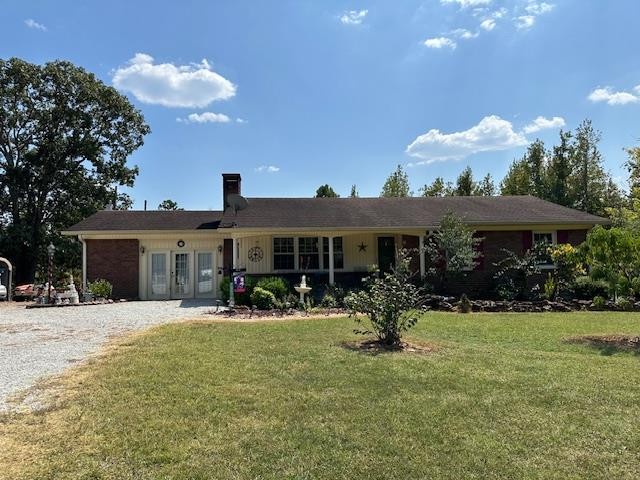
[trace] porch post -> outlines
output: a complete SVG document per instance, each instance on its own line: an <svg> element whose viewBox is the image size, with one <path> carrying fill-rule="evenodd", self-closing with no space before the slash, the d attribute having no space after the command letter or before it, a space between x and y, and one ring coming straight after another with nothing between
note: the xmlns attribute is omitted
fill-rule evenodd
<svg viewBox="0 0 640 480"><path fill-rule="evenodd" d="M426 274L425 249L424 251L424 235L420 233L419 240L419 251L420 271L420 275L422 279L424 279Z"/></svg>
<svg viewBox="0 0 640 480"><path fill-rule="evenodd" d="M87 247L85 239L79 234L79 239L82 245L82 290L84 294L87 290Z"/></svg>
<svg viewBox="0 0 640 480"><path fill-rule="evenodd" d="M328 252L329 256L329 283L330 285L334 285L334 241L333 243L334 237L330 236L329 238L328 236L328 244L329 248Z"/></svg>
<svg viewBox="0 0 640 480"><path fill-rule="evenodd" d="M237 243L238 241L236 237L232 237L232 259L230 276L229 297L229 307L235 307L234 288L234 277L235 271L237 267L238 247Z"/></svg>

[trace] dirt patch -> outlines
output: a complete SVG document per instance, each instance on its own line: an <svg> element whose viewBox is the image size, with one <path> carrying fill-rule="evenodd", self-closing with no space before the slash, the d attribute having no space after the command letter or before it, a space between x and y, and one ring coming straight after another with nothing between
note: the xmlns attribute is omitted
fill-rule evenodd
<svg viewBox="0 0 640 480"><path fill-rule="evenodd" d="M342 347L349 350L374 355L389 353L430 354L438 351L438 346L433 344L409 341L410 342L403 342L398 345L392 346L386 345L377 340L367 339L367 340L343 342L339 344Z"/></svg>
<svg viewBox="0 0 640 480"><path fill-rule="evenodd" d="M570 343L587 345L592 347L601 349L605 353L613 353L616 351L631 351L640 354L640 336L632 335L612 334L614 335L586 335L570 337L565 339L565 342Z"/></svg>

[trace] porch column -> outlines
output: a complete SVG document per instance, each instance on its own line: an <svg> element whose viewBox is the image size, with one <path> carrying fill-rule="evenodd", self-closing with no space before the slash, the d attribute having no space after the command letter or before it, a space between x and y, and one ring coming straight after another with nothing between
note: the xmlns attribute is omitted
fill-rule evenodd
<svg viewBox="0 0 640 480"><path fill-rule="evenodd" d="M329 259L329 284L334 286L334 237L330 236L328 239L329 251L328 249Z"/></svg>
<svg viewBox="0 0 640 480"><path fill-rule="evenodd" d="M79 239L82 245L82 289L83 293L87 291L87 248L85 239L79 234Z"/></svg>
<svg viewBox="0 0 640 480"><path fill-rule="evenodd" d="M229 296L229 307L235 307L234 288L234 274L237 267L238 247L238 239L232 236L232 257L230 277Z"/></svg>
<svg viewBox="0 0 640 480"><path fill-rule="evenodd" d="M424 279L426 274L425 249L424 251L424 235L420 233L419 240L419 253L420 271L420 275L422 279Z"/></svg>

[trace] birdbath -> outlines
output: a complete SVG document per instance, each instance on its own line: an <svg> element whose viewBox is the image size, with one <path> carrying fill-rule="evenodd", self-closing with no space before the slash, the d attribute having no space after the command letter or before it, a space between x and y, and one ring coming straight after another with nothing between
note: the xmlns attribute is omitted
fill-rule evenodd
<svg viewBox="0 0 640 480"><path fill-rule="evenodd" d="M294 289L299 293L300 297L300 302L303 306L305 304L304 295L311 291L311 287L308 287L306 283L306 276L302 274L301 282L299 286L295 286Z"/></svg>

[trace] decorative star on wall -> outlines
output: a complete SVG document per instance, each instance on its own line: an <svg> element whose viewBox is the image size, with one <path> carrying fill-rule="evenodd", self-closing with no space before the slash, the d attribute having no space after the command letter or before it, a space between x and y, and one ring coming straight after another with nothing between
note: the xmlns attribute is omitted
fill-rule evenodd
<svg viewBox="0 0 640 480"><path fill-rule="evenodd" d="M366 252L367 246L364 242L360 242L362 243L358 245L358 251L361 252Z"/></svg>

